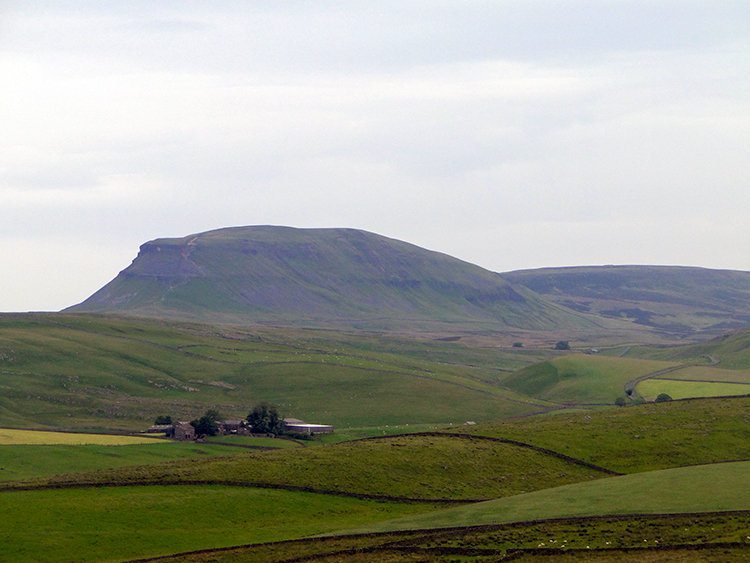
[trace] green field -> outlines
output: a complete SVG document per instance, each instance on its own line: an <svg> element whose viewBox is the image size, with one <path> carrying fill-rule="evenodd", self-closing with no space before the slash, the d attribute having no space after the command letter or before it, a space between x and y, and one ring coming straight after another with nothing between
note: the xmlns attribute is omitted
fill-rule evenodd
<svg viewBox="0 0 750 563"><path fill-rule="evenodd" d="M669 379L649 379L638 383L635 389L638 393L648 400L652 400L660 394L665 393L673 399L681 399L701 397L712 397L750 395L750 384L738 384L701 381L685 381Z"/></svg>
<svg viewBox="0 0 750 563"><path fill-rule="evenodd" d="M750 460L750 397L738 397L727 399L707 399L691 401L675 401L568 413L517 420L513 420L462 428L461 432L523 441L577 458L621 473L632 473L700 463L711 463L739 460Z"/></svg>
<svg viewBox="0 0 750 563"><path fill-rule="evenodd" d="M509 444L448 436L421 436L417 435L351 442L326 446L274 452L251 453L220 458L171 462L150 467L123 468L45 479L32 484L39 485L92 484L135 484L197 482L225 482L300 487L335 492L434 500L451 499L486 499L542 489L561 484L600 479L607 474L539 452Z"/></svg>
<svg viewBox="0 0 750 563"><path fill-rule="evenodd" d="M429 505L403 504L369 501L296 492L260 490L233 487L194 486L190 487L133 487L7 492L0 494L0 512L3 516L3 525L0 529L0 563L20 563L42 561L49 563L123 561L147 556L164 555L182 551L304 537L329 531L344 526L360 525L397 516L432 509Z"/></svg>
<svg viewBox="0 0 750 563"><path fill-rule="evenodd" d="M351 530L351 533L360 533L472 526L561 518L593 516L597 515L656 514L727 511L750 511L750 462L735 462L664 470L610 478L588 483L579 483L425 514Z"/></svg>
<svg viewBox="0 0 750 563"><path fill-rule="evenodd" d="M532 365L517 371L505 379L503 384L516 392L555 403L572 404L613 404L618 397L624 397L624 384L633 379L677 364L657 361L582 354L574 354Z"/></svg>
<svg viewBox="0 0 750 563"><path fill-rule="evenodd" d="M81 445L0 445L0 483L4 481L50 477L56 475L89 471L107 468L151 464L180 459L188 459L231 454L233 449L218 445L159 441L154 444L119 446Z"/></svg>
<svg viewBox="0 0 750 563"><path fill-rule="evenodd" d="M290 448L300 447L301 443L290 439L278 438L262 438L250 436L232 435L225 435L223 436L209 436L205 437L205 442L210 444L215 443L225 444L237 446L249 446L255 448L285 449Z"/></svg>

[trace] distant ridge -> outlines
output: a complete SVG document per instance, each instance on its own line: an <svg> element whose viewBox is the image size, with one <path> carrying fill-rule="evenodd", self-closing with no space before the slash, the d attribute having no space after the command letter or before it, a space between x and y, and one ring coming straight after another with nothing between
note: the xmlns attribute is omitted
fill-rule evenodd
<svg viewBox="0 0 750 563"><path fill-rule="evenodd" d="M548 300L585 314L598 316L603 319L620 319L651 330L685 335L697 331L710 335L724 333L730 330L750 327L750 272L675 266L610 265L600 266L549 268L516 271L502 274L505 279L528 288Z"/></svg>
<svg viewBox="0 0 750 563"><path fill-rule="evenodd" d="M266 323L284 325L383 330L406 329L433 330L477 330L597 328L597 323L576 312L542 300L533 291L505 280L502 276L450 256L364 231L352 229L301 229L273 226L253 226L221 229L179 238L159 239L143 244L134 262L107 285L80 304L66 311L113 313L181 320L234 323Z"/></svg>

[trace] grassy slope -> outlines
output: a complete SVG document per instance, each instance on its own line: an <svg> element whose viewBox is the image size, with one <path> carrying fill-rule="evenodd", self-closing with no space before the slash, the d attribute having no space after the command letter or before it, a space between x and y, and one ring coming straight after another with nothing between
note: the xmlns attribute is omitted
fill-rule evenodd
<svg viewBox="0 0 750 563"><path fill-rule="evenodd" d="M531 401L499 387L500 368L534 361L534 356L493 350L474 351L456 343L411 341L407 346L392 339L346 333L217 327L206 325L171 324L158 321L68 314L0 315L0 425L22 427L80 427L103 426L143 430L158 414L169 414L188 421L209 408L217 408L227 416L242 417L261 399L280 405L283 414L315 422L356 427L389 424L457 422L515 416L539 410L538 401ZM437 361L427 358L435 351ZM468 358L460 356L466 349Z"/></svg>
<svg viewBox="0 0 750 563"><path fill-rule="evenodd" d="M503 443L438 435L434 436L405 436L336 444L321 447L237 455L221 459L177 461L156 466L126 468L65 476L37 481L37 485L75 483L80 484L95 484L99 483L128 484L199 482L225 482L281 485L358 494L427 499L478 499L512 495L562 484L602 478L606 474L538 452Z"/></svg>
<svg viewBox="0 0 750 563"><path fill-rule="evenodd" d="M589 483L581 483L454 508L353 530L350 533L481 525L557 518L631 514L705 512L743 510L750 510L750 462L736 462L656 471L610 478Z"/></svg>
<svg viewBox="0 0 750 563"><path fill-rule="evenodd" d="M118 561L198 549L304 537L346 526L368 523L431 509L430 505L388 503L294 492L259 490L231 487L204 486L200 487L137 487L9 492L0 494L0 512L3 516L3 525L0 529L0 563L20 563L42 561L49 563Z"/></svg>
<svg viewBox="0 0 750 563"><path fill-rule="evenodd" d="M504 379L503 384L513 391L553 402L570 404L585 403L614 404L615 398L624 396L623 386L632 379L674 365L674 362L666 362L594 355L573 354L537 364L521 369Z"/></svg>
<svg viewBox="0 0 750 563"><path fill-rule="evenodd" d="M639 472L691 464L750 459L750 397L725 398L669 402L536 417L523 420L514 420L462 428L462 432L519 440L556 451L620 472Z"/></svg>

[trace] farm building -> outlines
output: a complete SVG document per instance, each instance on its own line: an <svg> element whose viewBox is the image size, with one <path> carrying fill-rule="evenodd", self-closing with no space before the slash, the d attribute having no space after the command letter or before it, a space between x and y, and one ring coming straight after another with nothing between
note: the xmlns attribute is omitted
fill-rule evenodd
<svg viewBox="0 0 750 563"><path fill-rule="evenodd" d="M226 420L219 423L218 426L218 433L222 435L229 434L247 434L245 424L243 420Z"/></svg>
<svg viewBox="0 0 750 563"><path fill-rule="evenodd" d="M179 422L173 426L172 437L176 440L193 440L196 438L195 429L191 423L187 422Z"/></svg>
<svg viewBox="0 0 750 563"><path fill-rule="evenodd" d="M283 420L284 424L283 429L288 432L296 432L302 434L308 434L333 433L335 428L331 425L311 424L295 418L284 418Z"/></svg>
<svg viewBox="0 0 750 563"><path fill-rule="evenodd" d="M150 427L146 431L146 433L160 433L169 434L173 429L173 424L161 424L159 425L154 425Z"/></svg>

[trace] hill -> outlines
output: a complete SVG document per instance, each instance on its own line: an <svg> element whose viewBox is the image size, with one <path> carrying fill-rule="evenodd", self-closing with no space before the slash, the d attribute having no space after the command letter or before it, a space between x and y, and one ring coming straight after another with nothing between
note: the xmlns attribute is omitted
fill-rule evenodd
<svg viewBox="0 0 750 563"><path fill-rule="evenodd" d="M278 406L284 415L337 426L337 433L347 427L372 427L490 420L545 410L550 406L501 388L500 379L507 371L550 357L553 351L466 347L463 343L330 331L244 328L160 321L152 319L81 314L0 314L0 426L41 428L102 427L141 430L159 415L170 414L182 420L193 420L212 407L230 418L244 417L253 406L264 399Z"/></svg>
<svg viewBox="0 0 750 563"><path fill-rule="evenodd" d="M554 303L588 315L595 315L602 319L617 319L628 320L632 326L679 335L686 335L699 331L714 335L731 330L750 326L750 272L686 267L660 266L601 266L593 267L548 268L502 273L503 277L513 283L524 286Z"/></svg>
<svg viewBox="0 0 750 563"><path fill-rule="evenodd" d="M562 328L598 329L607 322L596 322L579 313L545 301L526 288L512 284L499 275L449 256L357 229L300 229L270 226L223 228L182 238L160 239L145 243L133 263L93 296L66 311L111 313L206 322L246 324L256 323L383 330L403 329L434 330L502 330L510 328L552 330Z"/></svg>

